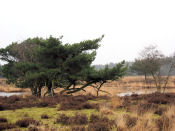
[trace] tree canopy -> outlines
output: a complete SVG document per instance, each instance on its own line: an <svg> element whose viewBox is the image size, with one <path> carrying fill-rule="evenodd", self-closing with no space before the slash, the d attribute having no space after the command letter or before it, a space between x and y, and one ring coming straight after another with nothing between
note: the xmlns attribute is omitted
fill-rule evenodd
<svg viewBox="0 0 175 131"><path fill-rule="evenodd" d="M44 94L54 95L53 89L58 88L62 88L62 91L59 93L65 93L70 94L82 90L87 87L95 84L100 83L100 87L109 80L114 80L118 79L123 76L126 70L126 66L124 65L124 61L118 64L114 67L110 69L106 65L106 68L97 71L94 67L90 66L95 59L96 54L96 50L100 47L99 43L103 38L105 36L92 40L87 40L72 44L63 44L61 40L62 37L58 38L55 38L51 36L45 39L41 38L36 38L30 39L30 38L20 43L13 43L5 48L0 48L0 59L7 62L7 64L3 65L2 71L4 76L8 79L8 82L13 83L18 87L23 88L30 88L33 94L34 95L41 96L41 90L45 85L47 88L47 92Z"/></svg>

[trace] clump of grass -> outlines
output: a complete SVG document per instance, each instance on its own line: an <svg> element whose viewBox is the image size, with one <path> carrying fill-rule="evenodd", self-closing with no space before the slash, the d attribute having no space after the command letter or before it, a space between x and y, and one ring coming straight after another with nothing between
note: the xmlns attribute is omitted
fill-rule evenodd
<svg viewBox="0 0 175 131"><path fill-rule="evenodd" d="M174 127L175 118L174 120L175 116L175 106L170 107L161 117L160 117L156 120L156 124L158 129L161 131L166 131L175 130L175 125Z"/></svg>
<svg viewBox="0 0 175 131"><path fill-rule="evenodd" d="M9 121L5 118L1 117L0 119L0 123L4 123Z"/></svg>
<svg viewBox="0 0 175 131"><path fill-rule="evenodd" d="M111 100L112 107L113 109L123 107L123 101L120 97L116 96L114 97L112 97Z"/></svg>
<svg viewBox="0 0 175 131"><path fill-rule="evenodd" d="M88 103L88 100L96 99L97 98L91 95L80 95L76 96L58 95L53 96L55 97L50 97L38 98L34 96L27 96L24 98L20 96L1 97L0 98L0 111L5 110L12 110L24 108L39 107L56 107L56 105L60 104L60 110L77 109L93 109L97 108L97 106L96 104L92 104ZM107 99L104 97L98 97L101 99Z"/></svg>
<svg viewBox="0 0 175 131"><path fill-rule="evenodd" d="M90 117L90 123L94 123L99 121L100 119L99 115L91 114Z"/></svg>
<svg viewBox="0 0 175 131"><path fill-rule="evenodd" d="M168 109L164 107L160 107L154 111L154 114L156 114L160 116Z"/></svg>
<svg viewBox="0 0 175 131"><path fill-rule="evenodd" d="M40 124L40 122L35 120L32 118L24 118L22 119L17 121L16 124L17 125L20 127L28 127L30 124L35 125L36 125L36 126Z"/></svg>
<svg viewBox="0 0 175 131"><path fill-rule="evenodd" d="M28 131L39 131L39 130L35 125L31 125L28 127Z"/></svg>
<svg viewBox="0 0 175 131"><path fill-rule="evenodd" d="M90 123L88 126L88 131L110 131L111 129L110 125L108 123L104 122L97 122L95 123Z"/></svg>
<svg viewBox="0 0 175 131"><path fill-rule="evenodd" d="M71 129L71 131L85 131L87 129L83 126L72 126Z"/></svg>
<svg viewBox="0 0 175 131"><path fill-rule="evenodd" d="M59 116L60 117L56 119L56 123L60 123L64 125L69 125L70 124L69 119L69 117L64 114L62 114Z"/></svg>
<svg viewBox="0 0 175 131"><path fill-rule="evenodd" d="M90 121L88 122L90 122L88 126L88 131L108 131L112 129L115 124L116 123L112 120L110 120L106 117L104 117L92 114L90 117Z"/></svg>
<svg viewBox="0 0 175 131"><path fill-rule="evenodd" d="M75 115L70 117L65 115L66 114L61 114L59 118L57 118L56 123L60 123L64 125L80 125L87 124L88 123L88 119L86 115L84 114L78 114L76 113Z"/></svg>
<svg viewBox="0 0 175 131"><path fill-rule="evenodd" d="M136 125L138 118L136 117L132 117L129 115L124 115L125 120L125 124L127 128L130 128Z"/></svg>
<svg viewBox="0 0 175 131"><path fill-rule="evenodd" d="M111 115L114 114L112 108L111 110L111 106L108 104L100 104L99 106L99 110L101 114L107 115Z"/></svg>
<svg viewBox="0 0 175 131"><path fill-rule="evenodd" d="M0 131L10 129L16 128L16 125L11 123L0 123Z"/></svg>
<svg viewBox="0 0 175 131"><path fill-rule="evenodd" d="M137 113L140 115L142 115L150 111L153 111L158 108L158 105L150 103L145 103L147 102L144 103L140 103L137 107Z"/></svg>
<svg viewBox="0 0 175 131"><path fill-rule="evenodd" d="M57 110L74 110L89 109L93 109L97 108L97 105L95 104L91 104L87 102L88 100L88 98L84 96L83 96L79 95L81 96L68 97L63 101L60 102L60 108Z"/></svg>
<svg viewBox="0 0 175 131"><path fill-rule="evenodd" d="M76 125L80 125L87 124L88 123L88 119L86 115L84 114L77 114L77 112L74 116L70 117L70 123Z"/></svg>
<svg viewBox="0 0 175 131"><path fill-rule="evenodd" d="M46 114L42 114L41 117L41 119L49 119L49 116Z"/></svg>

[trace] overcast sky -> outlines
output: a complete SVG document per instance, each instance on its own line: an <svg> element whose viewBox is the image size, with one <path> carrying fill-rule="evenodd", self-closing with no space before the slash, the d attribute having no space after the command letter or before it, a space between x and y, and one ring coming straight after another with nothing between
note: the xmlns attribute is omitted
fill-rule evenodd
<svg viewBox="0 0 175 131"><path fill-rule="evenodd" d="M93 64L103 64L113 62L118 62L122 60L132 61L138 56L138 52L142 50L146 46L152 44L156 44L162 52L166 55L172 54L175 50L175 0L0 0L0 48L5 47L13 42L25 40L30 37L48 37L51 35L55 37L63 36L63 42L68 43L80 42L81 40L92 39L99 37L104 33L105 36L101 43L101 47L97 50L97 57Z"/></svg>

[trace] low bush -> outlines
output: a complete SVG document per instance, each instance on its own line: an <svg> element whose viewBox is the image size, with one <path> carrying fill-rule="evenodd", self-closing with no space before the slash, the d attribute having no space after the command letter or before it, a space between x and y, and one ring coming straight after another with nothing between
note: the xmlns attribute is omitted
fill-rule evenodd
<svg viewBox="0 0 175 131"><path fill-rule="evenodd" d="M90 123L88 127L88 131L108 131L112 129L115 124L116 123L112 120L110 120L106 117L99 116L97 115L91 114L90 119L89 123L90 121Z"/></svg>
<svg viewBox="0 0 175 131"><path fill-rule="evenodd" d="M89 94L87 95L70 96L66 95L56 95L52 97L37 98L38 97L32 96L28 96L24 98L23 98L20 96L2 97L0 97L0 111L5 110L11 110L24 108L39 107L54 107L58 104L62 105L60 107L61 110L76 109L90 109L98 107L96 106L98 105L88 103L88 100L96 99L97 97L93 96ZM99 100L100 99L107 99L107 97L98 97Z"/></svg>
<svg viewBox="0 0 175 131"><path fill-rule="evenodd" d="M84 114L75 114L75 115L70 117L65 115L66 114L62 114L58 117L60 118L57 118L56 123L60 123L64 125L80 125L87 124L88 123L88 119L86 115Z"/></svg>
<svg viewBox="0 0 175 131"><path fill-rule="evenodd" d="M10 129L16 128L16 125L11 123L0 123L0 131Z"/></svg>
<svg viewBox="0 0 175 131"><path fill-rule="evenodd" d="M172 119L165 115L164 115L160 117L156 120L156 125L159 130L160 131L170 131L174 123L174 121Z"/></svg>
<svg viewBox="0 0 175 131"><path fill-rule="evenodd" d="M70 117L70 121L69 119L70 123L71 124L76 125L80 125L87 124L88 123L88 119L86 115L84 114L75 114L75 116Z"/></svg>
<svg viewBox="0 0 175 131"><path fill-rule="evenodd" d="M94 123L99 121L100 119L101 118L97 115L91 114L90 117L90 123Z"/></svg>
<svg viewBox="0 0 175 131"><path fill-rule="evenodd" d="M110 131L111 129L110 125L108 124L110 123L104 122L98 122L94 123L90 123L88 126L88 131Z"/></svg>
<svg viewBox="0 0 175 131"><path fill-rule="evenodd" d="M71 126L71 131L85 131L85 127L83 126L73 126L72 128Z"/></svg>
<svg viewBox="0 0 175 131"><path fill-rule="evenodd" d="M3 111L5 109L3 105L3 104L0 103L0 111Z"/></svg>
<svg viewBox="0 0 175 131"><path fill-rule="evenodd" d="M0 118L0 123L8 122L9 121L5 118Z"/></svg>
<svg viewBox="0 0 175 131"><path fill-rule="evenodd" d="M96 109L97 107L97 105L95 104L91 104L87 102L88 100L89 99L84 96L75 96L73 97L69 97L63 101L60 102L60 108L57 110L71 110L69 109L74 110L89 109Z"/></svg>
<svg viewBox="0 0 175 131"><path fill-rule="evenodd" d="M131 117L130 115L126 115L124 116L125 122L125 124L127 128L130 128L136 125L138 119L136 118L138 117Z"/></svg>
<svg viewBox="0 0 175 131"><path fill-rule="evenodd" d="M160 115L161 116L166 110L167 112L167 109L162 107L160 107L154 111L154 114Z"/></svg>
<svg viewBox="0 0 175 131"><path fill-rule="evenodd" d="M46 114L42 114L41 117L41 119L49 119L49 116Z"/></svg>
<svg viewBox="0 0 175 131"><path fill-rule="evenodd" d="M36 125L36 126L40 124L39 121L37 121L32 118L25 118L20 120L19 119L16 123L16 125L18 125L20 127L28 127L30 124L35 125Z"/></svg>
<svg viewBox="0 0 175 131"><path fill-rule="evenodd" d="M39 131L39 130L35 125L31 125L28 127L28 131Z"/></svg>
<svg viewBox="0 0 175 131"><path fill-rule="evenodd" d="M137 113L140 115L142 115L146 113L147 112L156 110L158 107L158 105L150 103L140 103L137 107Z"/></svg>

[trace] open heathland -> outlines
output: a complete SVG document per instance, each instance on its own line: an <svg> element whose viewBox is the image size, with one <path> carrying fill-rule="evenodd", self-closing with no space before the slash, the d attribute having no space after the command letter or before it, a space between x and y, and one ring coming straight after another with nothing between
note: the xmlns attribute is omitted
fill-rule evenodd
<svg viewBox="0 0 175 131"><path fill-rule="evenodd" d="M140 95L134 94L130 96L118 97L101 96L97 97L92 95L79 95L75 96L57 95L53 97L38 98L31 96L21 97L23 96L0 97L0 130L14 130L42 131L46 130L63 131L122 131L173 131L175 128L173 123L175 122L175 93L154 93L152 94L144 94Z"/></svg>

